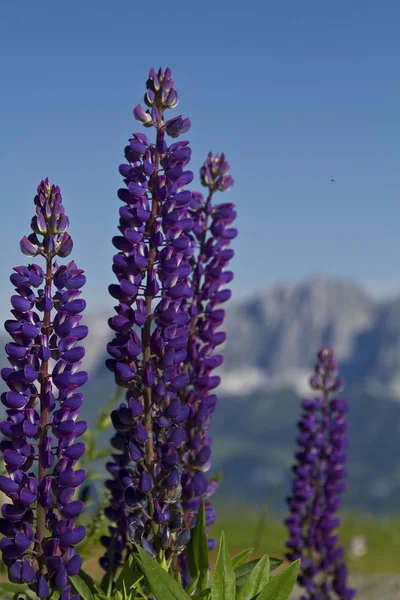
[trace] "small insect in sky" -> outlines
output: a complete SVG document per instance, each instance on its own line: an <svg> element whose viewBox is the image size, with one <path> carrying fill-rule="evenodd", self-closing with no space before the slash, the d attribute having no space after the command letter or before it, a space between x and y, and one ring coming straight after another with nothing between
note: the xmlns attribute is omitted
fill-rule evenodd
<svg viewBox="0 0 400 600"><path fill-rule="evenodd" d="M336 181L332 178L329 180L332 182Z"/></svg>

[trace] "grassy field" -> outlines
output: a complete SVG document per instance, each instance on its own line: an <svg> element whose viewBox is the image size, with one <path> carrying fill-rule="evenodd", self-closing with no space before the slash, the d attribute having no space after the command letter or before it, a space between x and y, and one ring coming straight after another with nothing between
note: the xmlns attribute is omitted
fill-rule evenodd
<svg viewBox="0 0 400 600"><path fill-rule="evenodd" d="M400 518L373 519L367 516L352 516L348 515L343 517L343 522L341 530L341 542L347 550L352 537L361 535L366 537L367 551L364 556L353 558L348 557L349 570L354 574L370 575L379 574L400 574ZM223 529L226 533L231 552L235 554L249 547L254 547L255 556L267 553L272 556L283 557L286 534L285 528L278 519L273 518L269 519L264 515L251 514L246 509L226 515L221 508L218 512L218 521L213 528L213 534L216 538Z"/></svg>
<svg viewBox="0 0 400 600"><path fill-rule="evenodd" d="M361 535L366 538L367 550L366 555L355 558L347 557L350 572L354 575L400 575L400 518L388 518L376 519L366 516L347 515L343 517L343 522L341 530L341 542L347 551L351 539ZM231 554L234 555L247 548L254 547L254 557L267 553L271 556L283 557L285 550L286 529L278 518L267 518L265 514L252 513L245 509L228 513L220 507L217 512L218 520L212 529L213 536L217 538L222 530L226 533ZM100 574L97 559L101 552L101 547L93 548L92 559L86 562L85 569L98 580ZM212 563L216 557L216 549L211 556Z"/></svg>

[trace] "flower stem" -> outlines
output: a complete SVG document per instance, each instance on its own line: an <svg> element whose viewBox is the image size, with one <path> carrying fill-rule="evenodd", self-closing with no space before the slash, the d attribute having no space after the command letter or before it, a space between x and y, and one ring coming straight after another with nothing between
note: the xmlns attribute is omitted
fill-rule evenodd
<svg viewBox="0 0 400 600"><path fill-rule="evenodd" d="M39 378L41 387L40 398L40 416L39 441L38 487L39 491L37 502L37 527L36 538L37 540L36 549L40 570L43 574L45 567L44 543L46 536L46 510L40 503L40 491L42 482L45 478L46 474L46 468L41 464L40 457L40 448L42 448L47 434L47 428L48 410L43 405L43 399L45 394L47 381L49 374L48 361L43 361L40 369ZM47 255L46 262L45 297L51 298L52 270L52 257ZM51 331L51 310L44 313L42 332L46 337L47 342L49 340Z"/></svg>
<svg viewBox="0 0 400 600"><path fill-rule="evenodd" d="M153 435L152 404L152 392L151 387L145 387L143 391L144 399L145 420L144 424L148 435L148 439L145 445L145 464L148 472L153 475L154 452ZM149 294L145 294L146 314L146 321L143 328L143 353L144 365L151 360L151 332L152 310L152 303L153 297ZM152 198L151 215L147 223L147 230L149 242L149 253L147 269L147 281L149 282L153 271L156 254L156 247L151 239L152 229L158 214L158 203L153 193ZM155 151L154 172L152 176L152 183L155 183L158 173L160 157L158 150ZM151 516L154 511L154 507L151 491L148 496L149 498L149 510ZM157 133L157 137L156 148L161 137L160 124Z"/></svg>

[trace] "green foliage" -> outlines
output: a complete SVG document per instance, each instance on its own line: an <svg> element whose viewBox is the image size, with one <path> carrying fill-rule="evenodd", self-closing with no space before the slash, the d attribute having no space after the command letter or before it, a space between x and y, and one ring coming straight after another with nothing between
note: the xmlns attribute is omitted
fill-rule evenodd
<svg viewBox="0 0 400 600"><path fill-rule="evenodd" d="M250 548L245 550L236 556L232 559L232 565L234 569L236 569L246 562L247 558L253 553L253 548Z"/></svg>
<svg viewBox="0 0 400 600"><path fill-rule="evenodd" d="M268 555L266 555L258 561L256 565L237 592L237 600L244 600L247 598L252 598L260 593L267 585L269 581L270 564Z"/></svg>
<svg viewBox="0 0 400 600"><path fill-rule="evenodd" d="M112 424L110 415L113 408L116 403L121 397L123 392L123 388L117 387L113 395L109 398L108 403L104 406L99 413L95 426L88 428L82 437L82 441L86 444L86 451L79 461L78 466L86 470L86 481L93 481L103 479L103 475L96 469L96 463L101 460L109 456L110 452L109 447L100 447L99 440L100 436L107 430L111 428ZM88 494L89 486L86 485L82 487L81 498L87 506L91 504Z"/></svg>
<svg viewBox="0 0 400 600"><path fill-rule="evenodd" d="M245 563L241 565L235 570L236 585L239 590L244 584L249 576L255 568L261 559L257 558Z"/></svg>
<svg viewBox="0 0 400 600"><path fill-rule="evenodd" d="M135 568L135 561L132 555L130 555L119 576L116 582L115 586L115 590L121 592L125 589L135 589L142 580L144 576Z"/></svg>
<svg viewBox="0 0 400 600"><path fill-rule="evenodd" d="M86 536L77 547L77 551L82 557L83 561L87 560L91 557L90 554L93 548L98 547L100 538L104 531L105 525L105 520L104 509L106 505L106 500L103 500L95 512L91 514L86 527Z"/></svg>
<svg viewBox="0 0 400 600"><path fill-rule="evenodd" d="M36 594L29 589L27 585L21 584L14 584L6 582L0 582L0 596L2 599L6 597L15 600L36 600L37 598Z"/></svg>
<svg viewBox="0 0 400 600"><path fill-rule="evenodd" d="M74 593L79 593L81 597L81 600L94 600L94 596L97 591L97 587L94 581L86 574L81 571L78 575L69 577L69 580Z"/></svg>
<svg viewBox="0 0 400 600"><path fill-rule="evenodd" d="M143 550L139 547L137 547L139 558L136 558L137 564L144 575L152 593L157 600L188 600L190 597L176 580Z"/></svg>
<svg viewBox="0 0 400 600"><path fill-rule="evenodd" d="M202 505L192 538L190 547L192 580L185 590L173 575L173 566L161 565L140 547L136 545L134 553L129 556L115 583L111 585L109 591L101 591L97 585L88 575L81 571L79 575L69 578L75 594L79 593L82 600L147 600L151 595L157 600L288 600L298 574L299 560L274 577L270 576L271 569L277 567L280 562L278 559L270 559L267 555L262 558L245 562L251 553L250 549L231 559L224 534L221 533L218 556L209 588L208 585L208 549L205 531L204 509ZM10 585L15 592L18 587ZM207 577L203 577L206 571Z"/></svg>
<svg viewBox="0 0 400 600"><path fill-rule="evenodd" d="M236 583L235 574L229 555L224 533L222 532L220 539L219 551L211 585L211 594L212 600L230 600L235 597L236 591Z"/></svg>
<svg viewBox="0 0 400 600"><path fill-rule="evenodd" d="M287 600L293 588L298 576L300 565L300 560L293 563L286 569L271 579L259 595L258 594L257 600Z"/></svg>
<svg viewBox="0 0 400 600"><path fill-rule="evenodd" d="M204 590L208 585L209 558L208 553L208 541L205 529L206 527L204 503L202 502L197 518L195 527L191 532L191 539L188 546L187 555L189 569L192 579L197 577L199 590Z"/></svg>

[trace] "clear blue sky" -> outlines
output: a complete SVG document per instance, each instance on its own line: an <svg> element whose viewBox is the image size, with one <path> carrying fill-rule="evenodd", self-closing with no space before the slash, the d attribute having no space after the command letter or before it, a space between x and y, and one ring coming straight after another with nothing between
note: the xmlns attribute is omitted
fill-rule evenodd
<svg viewBox="0 0 400 600"><path fill-rule="evenodd" d="M117 171L127 138L139 128L132 117L132 107L142 100L148 68L169 65L181 100L176 113L191 117L193 127L187 135L193 149L192 169L196 171L209 150L226 153L236 181L234 190L219 199L238 203L240 236L236 242L236 291L239 295L276 280L299 279L315 271L379 282L400 281L400 203L399 198L400 108L400 2L396 0L330 0L203 0L145 1L125 0L86 0L65 2L20 0L0 3L0 128L1 232L0 277L5 282L0 291L1 309L12 291L6 279L12 267L24 260L19 254L18 241L28 231L36 186L45 175L61 186L75 244L74 259L88 272L87 296L93 307L108 303L107 286L113 279L110 269L112 250L110 239L116 232L120 178Z"/></svg>

